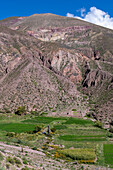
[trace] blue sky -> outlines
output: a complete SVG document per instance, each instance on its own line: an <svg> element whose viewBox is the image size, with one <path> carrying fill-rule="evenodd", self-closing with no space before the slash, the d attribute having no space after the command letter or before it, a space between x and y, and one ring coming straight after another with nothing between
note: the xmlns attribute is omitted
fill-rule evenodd
<svg viewBox="0 0 113 170"><path fill-rule="evenodd" d="M82 17L81 14L81 10L79 9L85 9L85 11L84 15L88 15L87 14L90 10L91 7L96 7L96 9L99 9L109 14L111 19L113 16L113 0L31 0L0 0L0 19L3 19L7 17L14 16L27 16L31 15L35 13L52 13L64 16L68 15L66 14L68 13L73 14L73 18L74 17L78 16L83 18L86 16Z"/></svg>
<svg viewBox="0 0 113 170"><path fill-rule="evenodd" d="M2 19L11 16L27 16L31 15L35 13L52 13L61 15L65 16L68 12L76 15L80 15L79 11L77 14L76 10L78 10L83 7L86 8L87 12L89 11L90 7L96 6L95 7L109 13L109 15L113 17L113 0L0 0L0 19Z"/></svg>

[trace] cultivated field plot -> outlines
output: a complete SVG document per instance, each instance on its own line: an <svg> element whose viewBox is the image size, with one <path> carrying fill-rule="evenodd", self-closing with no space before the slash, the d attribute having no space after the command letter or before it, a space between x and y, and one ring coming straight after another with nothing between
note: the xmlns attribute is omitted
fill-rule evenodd
<svg viewBox="0 0 113 170"><path fill-rule="evenodd" d="M102 142L103 144L106 140L107 142L107 131L103 129L101 129L95 126L94 122L93 122L90 120L77 119L73 118L69 118L68 120L62 123L62 125L58 125L53 127L56 128L56 132L59 134L55 139L56 143L59 144L61 143L62 144L66 146L67 148L72 147L74 146L76 149L76 146L83 147L83 148L86 147L91 148L93 147L91 146L96 147L96 144Z"/></svg>
<svg viewBox="0 0 113 170"><path fill-rule="evenodd" d="M12 132L19 133L33 131L36 125L32 124L17 123L4 123L0 124L0 130L8 132Z"/></svg>
<svg viewBox="0 0 113 170"><path fill-rule="evenodd" d="M53 159L64 159L70 161L76 160L78 163L93 164L97 165L98 164L102 166L102 165L111 166L113 165L113 145L112 141L110 141L112 134L106 130L101 128L97 127L95 123L89 119L82 119L66 117L54 117L34 116L30 115L26 116L20 116L10 115L9 119L8 117L3 116L3 120L0 116L0 141L2 141L7 142L12 144L13 143L20 146L28 146L33 149L38 150L40 150L45 153L50 157ZM50 133L48 133L48 124L50 128ZM100 152L105 154L100 154ZM103 162L101 161L103 158Z"/></svg>
<svg viewBox="0 0 113 170"><path fill-rule="evenodd" d="M109 165L112 165L113 168L113 144L104 144L104 153L105 163Z"/></svg>
<svg viewBox="0 0 113 170"><path fill-rule="evenodd" d="M74 160L95 160L96 158L95 150L93 149L87 149L81 148L83 149L79 148L75 148L77 149L65 149L62 151L60 152L62 153L68 157L72 158Z"/></svg>
<svg viewBox="0 0 113 170"><path fill-rule="evenodd" d="M41 123L48 124L54 121L65 120L67 120L67 118L61 117L56 118L54 117L37 117L30 119L22 121L25 123Z"/></svg>

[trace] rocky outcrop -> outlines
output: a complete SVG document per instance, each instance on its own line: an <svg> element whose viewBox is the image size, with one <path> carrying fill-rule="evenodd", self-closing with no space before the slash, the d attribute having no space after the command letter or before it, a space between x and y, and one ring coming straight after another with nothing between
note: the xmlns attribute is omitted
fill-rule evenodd
<svg viewBox="0 0 113 170"><path fill-rule="evenodd" d="M83 82L83 87L87 87L85 88L92 87L98 87L96 86L101 85L105 82L104 81L110 80L109 81L112 79L112 75L108 73L101 70L100 70L96 69L98 70L94 70L90 71L90 70L85 71L89 73L87 74L86 72L86 76Z"/></svg>

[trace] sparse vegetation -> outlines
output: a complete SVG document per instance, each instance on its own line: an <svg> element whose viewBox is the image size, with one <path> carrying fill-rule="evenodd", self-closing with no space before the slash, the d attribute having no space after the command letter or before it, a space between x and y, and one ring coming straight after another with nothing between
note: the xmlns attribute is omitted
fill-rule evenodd
<svg viewBox="0 0 113 170"><path fill-rule="evenodd" d="M20 165L21 163L21 162L18 158L14 157L13 159L15 163L16 164Z"/></svg>
<svg viewBox="0 0 113 170"><path fill-rule="evenodd" d="M1 152L0 153L0 161L4 160L3 159L3 156Z"/></svg>
<svg viewBox="0 0 113 170"><path fill-rule="evenodd" d="M12 157L8 156L6 159L6 161L12 164L16 163L15 162Z"/></svg>

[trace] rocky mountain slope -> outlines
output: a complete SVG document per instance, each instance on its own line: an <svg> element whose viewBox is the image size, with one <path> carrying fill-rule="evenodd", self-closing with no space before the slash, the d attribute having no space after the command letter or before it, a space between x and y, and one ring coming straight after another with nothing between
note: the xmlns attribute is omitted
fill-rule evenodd
<svg viewBox="0 0 113 170"><path fill-rule="evenodd" d="M85 22L81 20L50 14L36 14L29 17L13 17L0 21L0 95L0 107L2 111L6 108L12 110L21 105L25 105L29 111L33 109L47 111L50 107L54 110L62 110L72 105L80 112L86 113L88 108L89 108L95 118L105 122L110 122L113 115L113 47L112 49L113 41L113 31L102 27Z"/></svg>

